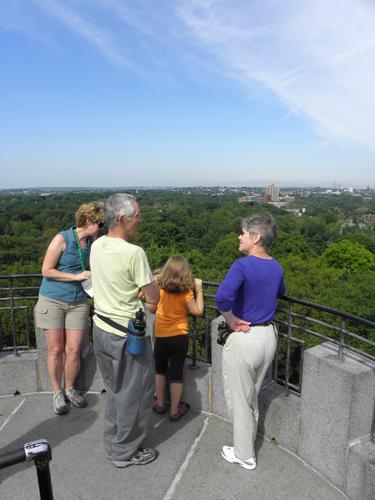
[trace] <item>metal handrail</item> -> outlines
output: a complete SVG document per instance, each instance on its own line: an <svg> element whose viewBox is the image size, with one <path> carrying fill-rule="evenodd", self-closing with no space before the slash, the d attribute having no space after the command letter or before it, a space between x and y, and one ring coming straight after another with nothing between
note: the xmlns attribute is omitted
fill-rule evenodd
<svg viewBox="0 0 375 500"><path fill-rule="evenodd" d="M275 358L273 369L273 378L278 382L284 385L284 397L288 397L290 390L298 394L301 392L303 364L303 352L305 341L297 338L293 334L293 332L301 332L323 340L329 341L338 346L337 355L339 359L343 359L345 350L353 352L371 361L375 361L375 355L358 349L346 342L346 336L350 339L362 342L369 348L375 348L375 342L374 342L351 331L347 328L347 323L351 322L357 325L362 325L375 330L375 322L337 309L297 298L285 296L280 299L280 303L278 307L275 322L279 327L284 326L286 330L286 334L279 330L279 338L285 339L287 344L286 349L285 372L284 378L278 375L278 354ZM295 305L306 307L318 312L330 314L339 319L339 326L334 325L320 319L314 318L309 315L298 313L292 310ZM300 348L300 354L298 362L299 380L297 385L291 381L291 348L293 343ZM330 337L294 322L297 320L303 320L315 325L325 328L328 328L337 335L337 338ZM375 443L375 400L374 405L370 437L371 441ZM219 283L203 281L204 287L218 287ZM206 299L215 299L213 294L203 293ZM280 317L282 314L286 314L287 318L284 322ZM196 367L196 359L192 358L192 366ZM280 307L280 304L287 302L287 308ZM196 341L196 335L194 331L193 337L193 341ZM215 307L209 305L208 309L215 309ZM279 342L278 350L281 348ZM195 328L195 321L193 325Z"/></svg>
<svg viewBox="0 0 375 500"><path fill-rule="evenodd" d="M305 328L295 323L291 323L291 330L299 329L310 335L326 340L331 341L344 348L362 354L375 362L375 356L356 349L346 343L344 337L347 336L360 341L370 347L375 347L375 342L360 336L346 328L346 322L341 322L339 327L304 314L296 313L291 309L295 305L305 306L311 309L322 312L331 314L343 320L347 320L353 323L375 329L375 322L337 309L308 301L291 297L285 296L280 298L280 301L289 303L287 311L279 306L277 310L277 315L285 311L288 315L288 322L290 317L299 318L303 319L315 324L329 328L339 334L339 340L321 334L313 330ZM218 287L220 283L203 281L204 287ZM214 294L203 293L205 298L214 299ZM283 324L282 320L276 319L277 324ZM208 309L216 309L215 307L208 305ZM343 354L338 350L339 358Z"/></svg>
<svg viewBox="0 0 375 500"><path fill-rule="evenodd" d="M375 322L366 319L334 308L311 302L305 300L292 297L285 296L280 298L280 300L285 301L290 301L296 304L302 305L313 308L322 312L326 312L354 322L368 326L375 329Z"/></svg>
<svg viewBox="0 0 375 500"><path fill-rule="evenodd" d="M13 351L17 357L20 351L34 347L31 340L34 330L32 327L32 314L28 305L20 304L20 301L31 301L35 302L37 299L37 293L40 286L18 286L17 281L24 279L42 278L40 273L33 274L14 274L0 275L0 283L4 281L8 281L8 287L0 287L0 313L8 312L10 317L10 334L12 338L12 345L3 346L4 342L4 338L2 325L0 322L0 350ZM20 316L16 314L22 311L23 313L25 324L26 342L20 342L17 333L17 319Z"/></svg>
<svg viewBox="0 0 375 500"><path fill-rule="evenodd" d="M0 279L8 279L12 278L16 279L21 278L25 278L42 277L42 274L40 273L26 273L22 274L8 274L0 275Z"/></svg>
<svg viewBox="0 0 375 500"><path fill-rule="evenodd" d="M51 449L49 443L44 439L37 440L27 443L21 448L4 453L0 455L0 469L15 465L27 461L34 461L36 468L38 480L39 490L41 500L53 500L53 495L51 478L49 464L52 458Z"/></svg>
<svg viewBox="0 0 375 500"><path fill-rule="evenodd" d="M285 296L281 298L281 302L288 302L287 310L279 306L277 311L278 317L283 313L287 313L287 320L283 321L276 316L276 322L280 325L287 326L290 335L293 331L299 331L321 339L330 341L338 345L338 357L343 357L343 348L361 354L371 360L375 360L375 356L355 348L345 341L345 336L360 341L371 348L375 348L375 342L365 338L349 330L346 326L347 321L375 329L375 322L337 309L297 298ZM38 291L39 286L15 286L14 281L19 279L42 278L40 273L32 274L16 274L0 275L0 281L9 280L9 287L0 287L0 292L9 292L7 297L0 297L0 304L8 301L8 305L0 306L0 311L10 311L13 341L13 348L16 354L20 346L17 345L17 336L15 320L15 311L27 309L26 305L17 305L19 301L31 300L35 301L38 297L36 293L31 294L27 292ZM297 313L292 310L295 305L305 306L316 311L330 314L342 320L339 327L308 315ZM203 359L210 362L209 349L210 351L209 339L210 333L207 327L212 316L219 315L215 305L206 303L205 314L203 318L205 325L204 345L206 353ZM328 328L332 331L338 333L338 338L328 336L293 322L291 318L304 320L312 324ZM206 292L208 287L218 288L219 282L203 281L205 301L214 301L214 294ZM193 337L198 341L196 334L196 321L193 321ZM195 347L194 361L199 358ZM15 291L20 292L15 295Z"/></svg>
<svg viewBox="0 0 375 500"><path fill-rule="evenodd" d="M278 338L286 340L285 373L280 375L279 370L280 362L277 356L274 366L273 375L275 380L284 385L286 398L291 390L300 394L301 387L303 364L303 352L305 341L296 337L294 333L303 333L319 339L329 341L336 345L338 358L343 359L345 350L356 353L371 361L375 361L375 355L357 348L347 342L347 338L359 342L371 349L375 348L374 342L351 331L347 326L349 322L375 330L375 322L337 309L301 299L284 296L280 300L275 320L280 329ZM7 279L9 287L0 287L0 295L8 291L8 297L0 297L0 303L8 301L9 305L0 307L0 311L10 311L13 346L6 346L4 350L13 350L17 355L19 350L31 348L29 325L27 323L27 343L20 346L17 342L16 321L16 311L26 310L26 321L28 321L28 306L16 304L21 300L36 300L38 295L29 292L38 290L39 286L15 286L15 281L21 279L42 278L41 274L36 274L0 275L0 282ZM210 323L212 319L220 314L217 310L214 300L215 296L208 288L218 288L219 282L203 281L205 302L205 312L203 318L193 318L191 324L191 360L191 367L196 368L199 361L211 362L211 346ZM302 306L318 312L332 315L339 320L339 326L293 310L294 306ZM297 346L300 351L298 362L298 383L293 382L291 374L292 346ZM332 337L314 330L310 327L296 323L296 321L305 321L312 325L330 329L337 337ZM2 348L2 332L0 323L0 351ZM374 441L375 427L374 422L371 436ZM200 330L201 336L198 331L203 320L204 326ZM287 303L287 308L281 307L282 303ZM285 319L281 319L281 315L286 315ZM375 405L374 407L374 421L375 419ZM26 291L26 295L21 294Z"/></svg>

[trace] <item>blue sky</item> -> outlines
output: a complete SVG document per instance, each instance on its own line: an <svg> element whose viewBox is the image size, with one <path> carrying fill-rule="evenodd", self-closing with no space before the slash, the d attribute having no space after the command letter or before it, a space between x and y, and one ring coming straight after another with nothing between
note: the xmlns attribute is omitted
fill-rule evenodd
<svg viewBox="0 0 375 500"><path fill-rule="evenodd" d="M313 2L296 0L157 0L3 0L0 4L0 163L2 170L0 188L46 186L206 185L228 184L333 185L375 186L375 4L370 0L317 0Z"/></svg>

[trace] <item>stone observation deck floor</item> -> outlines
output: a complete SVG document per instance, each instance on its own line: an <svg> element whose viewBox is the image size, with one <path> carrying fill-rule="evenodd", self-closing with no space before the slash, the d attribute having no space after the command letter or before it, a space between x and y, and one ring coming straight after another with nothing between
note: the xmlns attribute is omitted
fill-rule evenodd
<svg viewBox="0 0 375 500"><path fill-rule="evenodd" d="M166 416L152 415L146 446L153 446L158 450L159 456L156 461L145 466L132 466L125 469L116 469L106 457L102 444L102 431L105 394L88 394L88 407L84 409L72 408L68 414L56 417L51 410L51 394L41 393L28 395L0 397L0 453L22 447L24 443L41 438L47 439L52 446L52 460L50 464L54 496L56 500L91 499L184 500L234 500L284 500L321 499L330 500L347 498L333 487L295 456L258 435L257 446L258 467L255 471L249 471L225 462L219 454L222 444L231 444L231 425L223 419L191 410L181 421L171 423ZM39 498L36 471L33 463L23 463L0 471L0 496L2 500L13 499L24 499L33 500Z"/></svg>

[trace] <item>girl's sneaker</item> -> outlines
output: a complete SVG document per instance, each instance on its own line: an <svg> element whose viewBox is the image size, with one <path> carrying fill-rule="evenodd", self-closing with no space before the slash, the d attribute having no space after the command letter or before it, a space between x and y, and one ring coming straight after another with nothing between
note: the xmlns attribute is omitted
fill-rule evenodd
<svg viewBox="0 0 375 500"><path fill-rule="evenodd" d="M221 454L224 459L230 463L235 464L237 464L244 468L248 470L252 470L256 468L256 463L255 459L251 458L247 459L248 460L243 460L236 457L234 451L234 447L230 446L223 446L222 449Z"/></svg>

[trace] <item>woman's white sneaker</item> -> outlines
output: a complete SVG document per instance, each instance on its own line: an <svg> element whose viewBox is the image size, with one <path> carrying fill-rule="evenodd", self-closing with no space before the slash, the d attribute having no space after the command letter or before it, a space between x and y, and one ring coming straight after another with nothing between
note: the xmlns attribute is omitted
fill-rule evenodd
<svg viewBox="0 0 375 500"><path fill-rule="evenodd" d="M57 415L62 414L67 412L68 410L68 406L65 401L64 395L62 391L53 394L53 410Z"/></svg>
<svg viewBox="0 0 375 500"><path fill-rule="evenodd" d="M87 404L87 402L84 397L80 395L76 389L72 387L73 388L66 389L65 392L66 399L74 406L80 408L84 408Z"/></svg>
<svg viewBox="0 0 375 500"><path fill-rule="evenodd" d="M256 463L255 459L251 458L244 460L237 458L235 455L233 446L223 446L222 449L221 454L224 459L230 463L235 464L237 464L244 468L248 470L252 470L256 468Z"/></svg>

